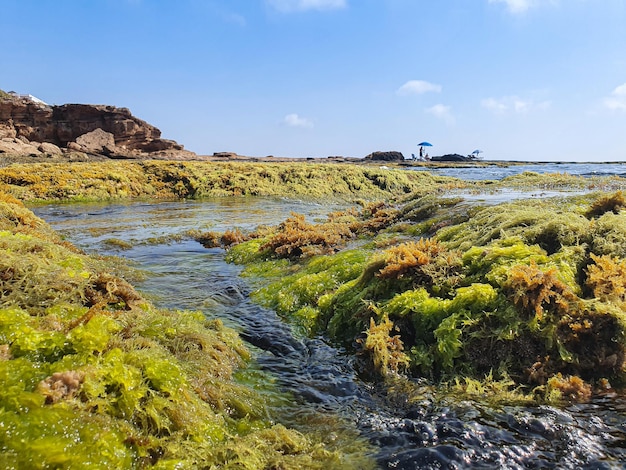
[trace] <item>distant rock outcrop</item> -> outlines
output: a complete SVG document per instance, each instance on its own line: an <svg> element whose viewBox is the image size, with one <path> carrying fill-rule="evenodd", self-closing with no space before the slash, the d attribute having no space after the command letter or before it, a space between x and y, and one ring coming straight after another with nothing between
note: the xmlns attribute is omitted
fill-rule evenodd
<svg viewBox="0 0 626 470"><path fill-rule="evenodd" d="M459 162L470 161L471 159L462 155L458 154L447 154L445 155L439 156L435 156L431 158L431 161L450 162Z"/></svg>
<svg viewBox="0 0 626 470"><path fill-rule="evenodd" d="M364 160L387 161L403 161L404 157L401 152L393 151L376 151L366 156Z"/></svg>
<svg viewBox="0 0 626 470"><path fill-rule="evenodd" d="M128 109L105 105L69 104L58 106L51 106L33 97L2 93L0 97L0 153L23 153L33 155L58 151L77 151L103 155L115 158L177 158L184 159L194 157L195 153L184 150L183 146L172 140L162 139L160 130L144 121L133 116Z"/></svg>

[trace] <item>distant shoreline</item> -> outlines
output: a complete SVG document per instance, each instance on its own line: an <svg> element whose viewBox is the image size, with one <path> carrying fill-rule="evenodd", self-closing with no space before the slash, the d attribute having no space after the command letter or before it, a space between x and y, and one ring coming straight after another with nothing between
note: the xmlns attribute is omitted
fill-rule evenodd
<svg viewBox="0 0 626 470"><path fill-rule="evenodd" d="M589 161L584 162L568 161L531 161L509 160L474 160L465 162L455 161L445 161L441 162L425 161L416 161L408 159L395 161L373 160L366 160L360 157L345 157L339 156L317 157L276 157L272 156L260 157L234 155L226 157L217 155L199 155L196 160L205 161L243 161L269 163L274 162L300 162L323 163L347 163L377 165L395 166L454 167L506 166L517 165L540 165L553 164L557 165L600 164L626 164L626 160L622 161L597 162Z"/></svg>
<svg viewBox="0 0 626 470"><path fill-rule="evenodd" d="M573 161L536 161L502 160L443 161L415 161L410 159L389 161L381 160L372 160L359 157L330 156L326 157L282 157L268 156L260 157L239 155L234 153L218 153L211 155L196 155L189 158L132 158L112 158L97 154L78 152L70 154L48 155L19 155L0 153L0 168L13 164L90 162L159 160L164 161L225 162L276 163L350 164L376 166L401 167L448 168L468 168L496 166L501 167L526 165L535 166L550 164L557 165L615 165L626 164L626 161L579 162Z"/></svg>

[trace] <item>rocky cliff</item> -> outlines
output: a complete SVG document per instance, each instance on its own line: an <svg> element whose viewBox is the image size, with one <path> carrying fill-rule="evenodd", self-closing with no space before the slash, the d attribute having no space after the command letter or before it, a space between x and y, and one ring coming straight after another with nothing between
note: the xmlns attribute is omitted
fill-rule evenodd
<svg viewBox="0 0 626 470"><path fill-rule="evenodd" d="M129 109L106 105L68 104L57 106L50 106L33 97L16 95L12 93L0 93L0 154L28 154L64 152L81 152L89 154L102 155L112 158L170 158L183 159L192 158L195 153L184 150L183 146L172 140L162 139L160 130L146 122L133 116Z"/></svg>

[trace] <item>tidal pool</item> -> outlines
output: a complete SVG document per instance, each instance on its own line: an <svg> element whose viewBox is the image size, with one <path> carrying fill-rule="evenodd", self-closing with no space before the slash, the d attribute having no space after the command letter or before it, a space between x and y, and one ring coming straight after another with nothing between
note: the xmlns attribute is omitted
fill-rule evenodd
<svg viewBox="0 0 626 470"><path fill-rule="evenodd" d="M352 363L352 357L320 337L308 338L298 335L272 311L262 308L250 301L247 281L239 276L240 267L225 262L223 250L206 248L184 236L188 229L221 231L235 227L251 229L261 224L276 224L294 212L304 213L313 220L337 208L307 202L266 198L226 198L190 201L77 204L57 204L33 207L33 211L49 223L68 240L90 253L121 256L146 274L145 279L135 282L136 287L162 308L202 310L209 317L217 317L238 331L252 347L254 363L239 374L239 380L266 392L269 415L274 421L321 435L328 446L348 447L356 435L371 442L380 468L408 469L423 468L577 468L600 469L626 468L626 395L613 394L597 397L590 403L562 407L548 406L491 406L481 399L460 401L439 393L431 387L425 387L421 399L410 404L399 401L382 388L359 377Z"/></svg>

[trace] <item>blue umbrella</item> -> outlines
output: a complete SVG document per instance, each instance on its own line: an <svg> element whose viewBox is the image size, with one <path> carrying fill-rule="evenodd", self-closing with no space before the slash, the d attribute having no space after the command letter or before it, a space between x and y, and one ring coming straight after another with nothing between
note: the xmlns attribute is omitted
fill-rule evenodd
<svg viewBox="0 0 626 470"><path fill-rule="evenodd" d="M419 146L425 146L432 147L432 144L428 142L422 142L417 145Z"/></svg>

